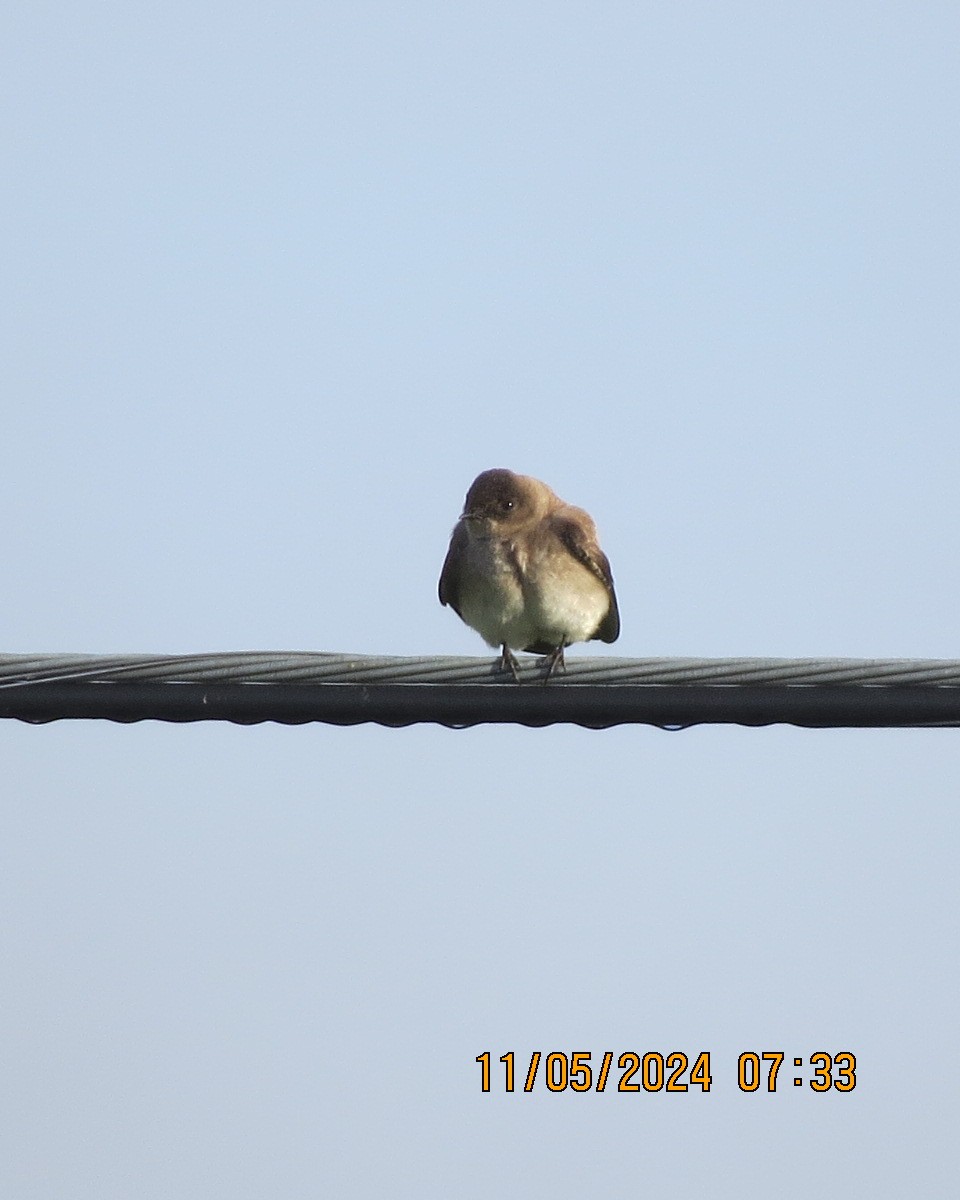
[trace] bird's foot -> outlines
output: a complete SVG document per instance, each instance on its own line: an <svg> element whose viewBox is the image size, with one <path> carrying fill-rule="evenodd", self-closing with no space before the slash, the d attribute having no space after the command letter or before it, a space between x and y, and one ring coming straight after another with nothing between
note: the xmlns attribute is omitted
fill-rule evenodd
<svg viewBox="0 0 960 1200"><path fill-rule="evenodd" d="M544 687L552 676L558 669L565 672L564 646L562 643L546 657L547 670L543 681Z"/></svg>
<svg viewBox="0 0 960 1200"><path fill-rule="evenodd" d="M502 648L499 665L501 671L509 671L512 675L515 682L519 685L521 682L519 672L519 664L516 658L505 643Z"/></svg>

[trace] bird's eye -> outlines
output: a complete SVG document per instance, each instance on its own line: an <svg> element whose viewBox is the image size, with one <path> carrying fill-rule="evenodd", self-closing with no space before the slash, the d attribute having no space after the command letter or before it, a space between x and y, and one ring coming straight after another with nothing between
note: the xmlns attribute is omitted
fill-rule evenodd
<svg viewBox="0 0 960 1200"><path fill-rule="evenodd" d="M515 506L515 501L512 499L505 499L501 501L501 507L503 511L507 512L512 510Z"/></svg>

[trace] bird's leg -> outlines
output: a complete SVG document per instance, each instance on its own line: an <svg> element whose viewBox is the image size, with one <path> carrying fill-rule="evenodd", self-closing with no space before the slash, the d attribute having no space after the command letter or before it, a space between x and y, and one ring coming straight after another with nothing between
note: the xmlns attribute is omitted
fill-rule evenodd
<svg viewBox="0 0 960 1200"><path fill-rule="evenodd" d="M547 656L547 670L543 682L545 686L546 684L557 669L565 671L564 645L561 641L561 644Z"/></svg>
<svg viewBox="0 0 960 1200"><path fill-rule="evenodd" d="M512 653L507 645L503 643L499 664L501 671L510 671L515 681L518 685L521 683L519 672L519 665L517 659Z"/></svg>

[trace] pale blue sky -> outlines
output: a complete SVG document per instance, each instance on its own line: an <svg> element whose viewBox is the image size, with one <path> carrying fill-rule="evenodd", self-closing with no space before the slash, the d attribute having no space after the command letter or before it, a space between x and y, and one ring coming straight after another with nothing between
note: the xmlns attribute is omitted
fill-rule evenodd
<svg viewBox="0 0 960 1200"><path fill-rule="evenodd" d="M407 654L487 653L479 638L436 603L436 576L466 488L480 469L499 465L539 476L595 516L617 580L624 627L616 655L960 656L956 538L960 276L960 12L942 3L668 4L66 4L40 0L1 18L0 386L4 407L2 651L166 652L297 649ZM2 723L0 890L3 905L0 1190L20 1200L239 1200L246 1197L723 1194L800 1196L824 1178L837 1194L951 1196L956 1180L957 811L960 741L949 731L381 729ZM480 1095L478 1052L711 1050L711 1095ZM856 1052L860 1084L850 1096L737 1091L736 1055L749 1050Z"/></svg>

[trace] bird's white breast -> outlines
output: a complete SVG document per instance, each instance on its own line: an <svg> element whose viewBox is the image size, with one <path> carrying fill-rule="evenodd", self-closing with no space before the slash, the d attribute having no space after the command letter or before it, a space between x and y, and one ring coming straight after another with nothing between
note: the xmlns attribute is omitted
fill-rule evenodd
<svg viewBox="0 0 960 1200"><path fill-rule="evenodd" d="M463 619L482 636L488 645L496 647L506 644L516 648L521 645L519 639L525 626L525 602L523 592L513 567L505 553L505 547L493 539L473 536L470 541L465 563L463 585L460 601Z"/></svg>
<svg viewBox="0 0 960 1200"><path fill-rule="evenodd" d="M491 645L522 649L538 641L554 646L592 639L609 608L609 598L603 583L555 541L545 540L531 547L522 539L515 543L491 537L470 536L460 602L463 619Z"/></svg>

